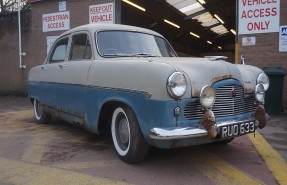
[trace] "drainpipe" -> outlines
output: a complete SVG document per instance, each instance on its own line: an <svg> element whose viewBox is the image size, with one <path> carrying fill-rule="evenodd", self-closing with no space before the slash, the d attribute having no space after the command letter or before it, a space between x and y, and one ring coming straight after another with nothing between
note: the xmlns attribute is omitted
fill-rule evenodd
<svg viewBox="0 0 287 185"><path fill-rule="evenodd" d="M21 17L20 13L21 15L20 8L20 1L22 0L18 0L18 24L19 40L19 68L21 69L25 69L26 67L26 65L23 65L22 62L22 56L25 56L26 54L27 53L22 53L22 45L21 30Z"/></svg>
<svg viewBox="0 0 287 185"><path fill-rule="evenodd" d="M239 64L239 46L238 42L239 32L239 9L238 5L239 7L239 3L238 1L240 0L236 0L236 28L235 43L235 64Z"/></svg>

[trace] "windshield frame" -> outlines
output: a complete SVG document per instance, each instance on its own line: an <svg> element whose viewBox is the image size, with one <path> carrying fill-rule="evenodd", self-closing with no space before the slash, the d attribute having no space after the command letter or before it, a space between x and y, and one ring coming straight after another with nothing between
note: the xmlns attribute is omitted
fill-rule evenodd
<svg viewBox="0 0 287 185"><path fill-rule="evenodd" d="M97 30L94 35L95 39L94 39L95 41L96 49L99 55L100 56L104 58L113 58L130 57L165 57L160 53L162 55L154 55L151 53L136 53L132 54L122 53L118 53L118 56L117 53L111 55L107 54L106 55L101 53L99 49L98 37L98 33L103 32L112 32L110 31L119 32L127 32L138 33L148 35L162 39L165 42L172 52L174 56L165 56L168 57L178 57L177 53L175 51L171 45L167 40L167 39L160 35L151 34L146 32L136 31L130 30L112 29L105 29L101 30Z"/></svg>

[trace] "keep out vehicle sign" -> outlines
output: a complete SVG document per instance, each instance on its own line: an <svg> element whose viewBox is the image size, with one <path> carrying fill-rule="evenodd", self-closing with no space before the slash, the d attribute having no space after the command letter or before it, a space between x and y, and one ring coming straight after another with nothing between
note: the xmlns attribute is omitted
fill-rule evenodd
<svg viewBox="0 0 287 185"><path fill-rule="evenodd" d="M114 23L114 18L113 3L107 3L103 4L93 5L89 6L89 23Z"/></svg>
<svg viewBox="0 0 287 185"><path fill-rule="evenodd" d="M60 12L48 14L43 14L42 17L43 32L57 31L60 30L66 30L70 29L70 16L69 11L65 11L67 12Z"/></svg>

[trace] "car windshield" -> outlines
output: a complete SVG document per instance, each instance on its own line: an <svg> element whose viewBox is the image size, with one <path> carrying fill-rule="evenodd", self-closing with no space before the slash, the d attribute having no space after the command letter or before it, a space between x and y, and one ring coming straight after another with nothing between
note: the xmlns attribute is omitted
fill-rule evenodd
<svg viewBox="0 0 287 185"><path fill-rule="evenodd" d="M148 34L138 32L126 31L101 31L96 34L97 41L96 39L98 50L100 55L104 57L129 57L133 56L140 57L175 57L176 55L174 51L169 44L164 38Z"/></svg>

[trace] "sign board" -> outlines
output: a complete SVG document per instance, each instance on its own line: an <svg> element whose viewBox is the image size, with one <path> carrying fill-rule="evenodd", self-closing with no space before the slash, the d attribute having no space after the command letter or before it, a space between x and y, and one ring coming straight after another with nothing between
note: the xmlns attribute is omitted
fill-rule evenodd
<svg viewBox="0 0 287 185"><path fill-rule="evenodd" d="M70 15L69 11L65 11L67 12L60 12L48 14L43 14L42 17L43 32L57 31L62 30L66 30L70 29Z"/></svg>
<svg viewBox="0 0 287 185"><path fill-rule="evenodd" d="M280 26L279 39L279 51L282 52L287 52L287 27L286 25L284 26Z"/></svg>
<svg viewBox="0 0 287 185"><path fill-rule="evenodd" d="M239 13L238 17L239 21L239 34L251 34L260 33L279 32L280 12L280 0L238 0L239 2Z"/></svg>
<svg viewBox="0 0 287 185"><path fill-rule="evenodd" d="M60 2L59 3L59 11L66 11L66 1L62 1Z"/></svg>
<svg viewBox="0 0 287 185"><path fill-rule="evenodd" d="M256 38L254 37L243 37L242 40L242 46L251 46L256 45Z"/></svg>
<svg viewBox="0 0 287 185"><path fill-rule="evenodd" d="M114 4L112 3L107 3L103 4L93 5L89 6L89 23L114 23Z"/></svg>

